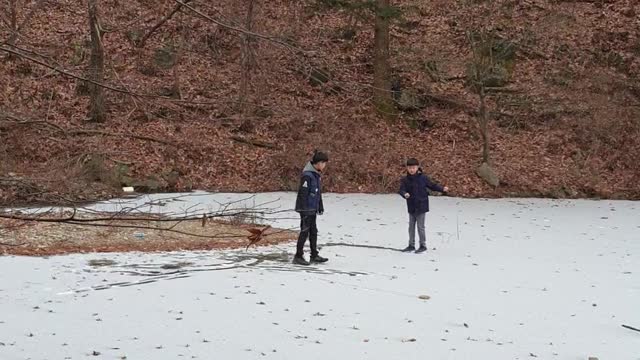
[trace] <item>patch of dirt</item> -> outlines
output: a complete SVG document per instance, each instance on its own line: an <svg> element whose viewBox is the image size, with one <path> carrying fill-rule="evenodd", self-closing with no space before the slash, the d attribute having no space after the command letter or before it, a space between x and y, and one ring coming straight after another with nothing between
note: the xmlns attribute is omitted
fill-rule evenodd
<svg viewBox="0 0 640 360"><path fill-rule="evenodd" d="M74 253L96 253L119 252L157 252L245 248L249 243L248 237L252 234L247 229L264 227L259 225L240 225L218 222L207 222L203 228L201 221L177 222L164 222L160 224L144 221L119 221L111 226L105 222L94 223L98 226L57 223L28 222L0 219L0 255L47 256ZM296 233L289 230L270 228L265 232L266 236L255 245L260 246L272 245L292 241L296 238Z"/></svg>

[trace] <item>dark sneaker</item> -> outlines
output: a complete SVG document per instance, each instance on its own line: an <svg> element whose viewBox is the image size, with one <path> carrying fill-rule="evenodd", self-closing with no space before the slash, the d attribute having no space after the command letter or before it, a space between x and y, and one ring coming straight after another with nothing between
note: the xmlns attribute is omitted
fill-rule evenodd
<svg viewBox="0 0 640 360"><path fill-rule="evenodd" d="M402 250L402 252L411 252L415 251L415 246L411 245Z"/></svg>
<svg viewBox="0 0 640 360"><path fill-rule="evenodd" d="M328 259L320 256L321 255L311 256L310 261L312 263L323 263L328 261Z"/></svg>
<svg viewBox="0 0 640 360"><path fill-rule="evenodd" d="M416 254L426 252L427 250L428 249L424 246L422 246L418 248L415 252Z"/></svg>
<svg viewBox="0 0 640 360"><path fill-rule="evenodd" d="M293 258L293 264L301 265L306 266L307 266L311 264L303 258L305 257L299 257L297 256Z"/></svg>

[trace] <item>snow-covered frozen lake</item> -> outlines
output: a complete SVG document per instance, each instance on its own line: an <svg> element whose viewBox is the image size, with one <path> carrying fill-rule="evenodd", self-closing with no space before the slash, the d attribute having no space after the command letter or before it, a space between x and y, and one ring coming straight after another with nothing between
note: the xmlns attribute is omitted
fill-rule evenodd
<svg viewBox="0 0 640 360"><path fill-rule="evenodd" d="M585 359L592 356L607 360L640 360L640 333L621 327L622 323L640 328L640 202L507 199L501 200L467 200L440 197L432 198L432 211L427 218L429 253L418 255L392 251L407 245L405 204L395 195L329 195L325 197L326 214L319 218L320 244L332 243L320 252L331 260L326 264L306 268L290 264L294 244L239 251L195 252L160 254L89 254L46 258L0 257L0 360L115 359L422 359ZM215 203L247 196L197 193L155 208L178 212L199 203L202 210L217 208ZM258 194L256 202L275 200L283 209L293 206L294 194ZM274 226L297 227L297 219L279 219ZM108 258L116 263L105 266L90 266L88 261ZM171 265L182 262L191 264L177 269ZM369 248L339 244L374 246Z"/></svg>

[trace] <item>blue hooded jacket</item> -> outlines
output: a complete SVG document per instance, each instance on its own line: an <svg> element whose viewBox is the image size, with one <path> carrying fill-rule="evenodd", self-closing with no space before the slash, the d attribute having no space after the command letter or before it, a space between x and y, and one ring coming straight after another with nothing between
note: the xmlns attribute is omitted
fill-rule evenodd
<svg viewBox="0 0 640 360"><path fill-rule="evenodd" d="M305 215L315 215L319 213L323 213L324 209L322 200L321 181L321 175L309 161L305 167L302 174L295 207L295 211Z"/></svg>
<svg viewBox="0 0 640 360"><path fill-rule="evenodd" d="M444 188L440 185L431 181L427 176L423 174L422 169L419 169L415 175L408 174L402 179L399 194L404 197L406 193L410 193L410 198L406 199L408 212L411 214L417 215L429 212L429 190L444 192Z"/></svg>

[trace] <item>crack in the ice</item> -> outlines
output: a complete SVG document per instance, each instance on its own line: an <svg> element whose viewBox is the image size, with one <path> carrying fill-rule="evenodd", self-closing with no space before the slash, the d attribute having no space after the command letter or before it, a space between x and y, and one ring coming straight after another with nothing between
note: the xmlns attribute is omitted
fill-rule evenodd
<svg viewBox="0 0 640 360"><path fill-rule="evenodd" d="M59 293L59 295L89 292L95 290L103 290L120 287L128 287L149 284L164 280L171 280L191 277L193 273L203 272L229 270L244 268L283 272L300 272L324 275L344 275L353 276L368 275L368 273L355 271L346 271L320 267L308 266L301 266L289 264L289 255L285 253L254 254L248 253L237 253L223 256L220 260L228 260L220 264L196 265L189 265L189 268L181 267L177 270L166 272L151 269L173 269L165 264L129 264L112 267L111 273L136 276L146 276L146 279L131 281L122 281L77 289ZM102 270L110 266L101 266ZM124 270L128 268L139 270ZM281 265L268 263L281 263Z"/></svg>
<svg viewBox="0 0 640 360"><path fill-rule="evenodd" d="M337 242L333 243L327 243L322 246L325 247L335 247L339 246L348 247L365 248L372 249L387 250L392 251L401 252L401 249L394 248L381 246L369 245L354 244L341 242Z"/></svg>

